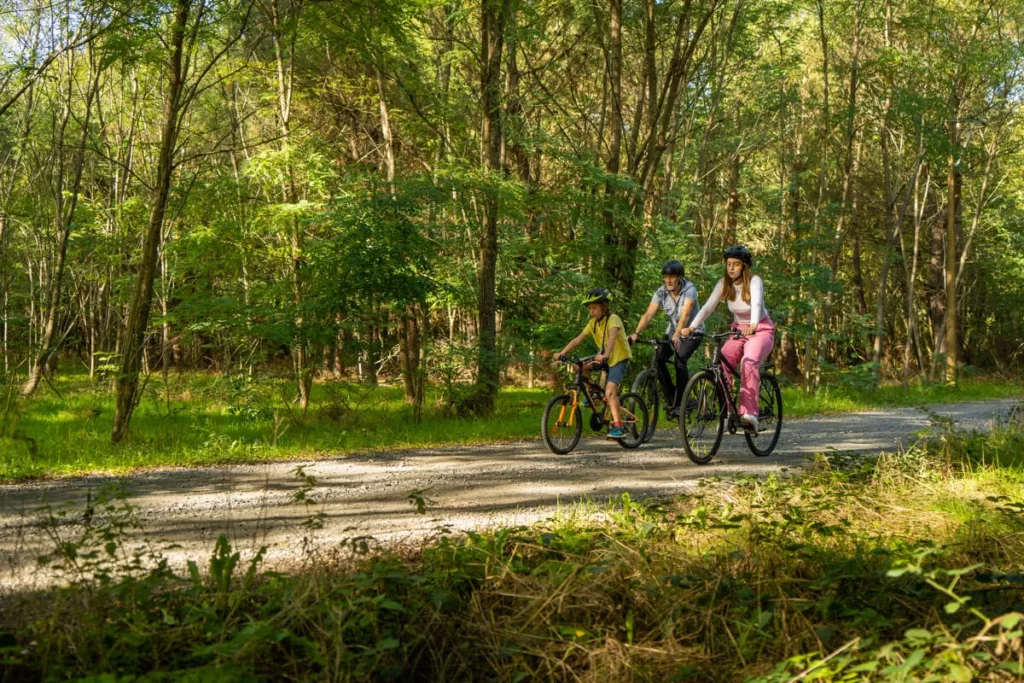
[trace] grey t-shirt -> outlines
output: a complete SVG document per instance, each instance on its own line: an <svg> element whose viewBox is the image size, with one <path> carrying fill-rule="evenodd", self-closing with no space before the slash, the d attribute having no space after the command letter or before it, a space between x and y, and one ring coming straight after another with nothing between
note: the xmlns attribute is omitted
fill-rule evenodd
<svg viewBox="0 0 1024 683"><path fill-rule="evenodd" d="M694 302L689 318L686 322L688 327L700 308L696 284L685 279L681 283L681 294L676 300L664 285L658 288L652 297L651 302L660 306L669 319L665 334L671 336L677 327L685 301L688 299ZM693 331L704 333L703 323Z"/></svg>

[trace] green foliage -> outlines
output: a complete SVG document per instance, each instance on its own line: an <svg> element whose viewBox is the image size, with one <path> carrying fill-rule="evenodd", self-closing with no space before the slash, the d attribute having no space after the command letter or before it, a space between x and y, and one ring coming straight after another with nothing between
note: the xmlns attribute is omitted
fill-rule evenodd
<svg viewBox="0 0 1024 683"><path fill-rule="evenodd" d="M263 550L245 555L220 536L204 570L195 561L179 576L153 553L141 565L122 550L131 507L115 493L89 504L88 534L54 539L54 555L65 561L113 557L109 571L50 592L43 601L26 595L0 626L0 652L8 678L67 678L114 671L125 677L160 670L170 676L226 680L259 679L267 670L299 680L544 679L566 675L614 680L890 681L1012 680L1020 676L1024 590L1018 567L1024 556L1024 475L1006 456L1021 445L1020 425L1007 425L988 437L935 424L937 439L882 457L819 456L802 476L706 483L690 497L638 502L626 494L606 504L568 508L545 524L439 537L408 557L375 547L371 538L348 538L339 554L285 574L262 570ZM968 492L975 506L968 516L952 516L936 501ZM307 504L315 481L300 471L297 504ZM43 510L46 529L68 528L62 512ZM966 445L973 442L998 455L981 465ZM428 491L413 491L409 502L429 510Z"/></svg>

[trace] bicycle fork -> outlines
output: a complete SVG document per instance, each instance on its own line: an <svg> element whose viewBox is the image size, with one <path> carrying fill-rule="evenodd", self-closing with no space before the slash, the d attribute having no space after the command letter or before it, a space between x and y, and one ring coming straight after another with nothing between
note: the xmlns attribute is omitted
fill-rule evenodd
<svg viewBox="0 0 1024 683"><path fill-rule="evenodd" d="M568 393L572 393L572 401L571 405L563 404L560 410L558 421L559 424L565 424L570 427L573 426L575 415L577 411L578 401L578 390L574 389L570 389ZM568 407L570 413L568 422L565 421L565 412Z"/></svg>

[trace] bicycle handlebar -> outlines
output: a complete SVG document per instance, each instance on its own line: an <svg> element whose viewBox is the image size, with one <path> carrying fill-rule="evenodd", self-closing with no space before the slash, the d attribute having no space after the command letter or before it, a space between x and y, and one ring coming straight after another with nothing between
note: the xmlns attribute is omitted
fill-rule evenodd
<svg viewBox="0 0 1024 683"><path fill-rule="evenodd" d="M638 339L634 342L630 342L631 345L636 344L646 344L654 346L670 344L671 342L669 340L661 339Z"/></svg>
<svg viewBox="0 0 1024 683"><path fill-rule="evenodd" d="M587 357L578 358L574 356L564 356L558 360L559 363L564 364L571 364L580 367L593 361L596 355L586 356ZM602 368L607 367L607 363L601 364Z"/></svg>
<svg viewBox="0 0 1024 683"><path fill-rule="evenodd" d="M665 345L670 345L672 344L671 340L665 339L656 339L637 339L636 342L630 342L630 344L647 344L652 346ZM690 339L704 337L704 333L695 332L688 337L684 337L684 339Z"/></svg>

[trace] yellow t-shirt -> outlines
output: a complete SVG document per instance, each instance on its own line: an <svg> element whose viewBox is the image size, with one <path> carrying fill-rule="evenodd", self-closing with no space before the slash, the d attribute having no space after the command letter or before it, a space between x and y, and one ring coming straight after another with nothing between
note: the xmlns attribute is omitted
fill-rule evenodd
<svg viewBox="0 0 1024 683"><path fill-rule="evenodd" d="M608 365L613 366L624 360L631 359L631 352L627 340L627 335L621 318L615 314L611 314L600 321L590 318L583 332L591 335L600 353L609 353ZM619 328L612 349L606 350L604 346L612 328Z"/></svg>

